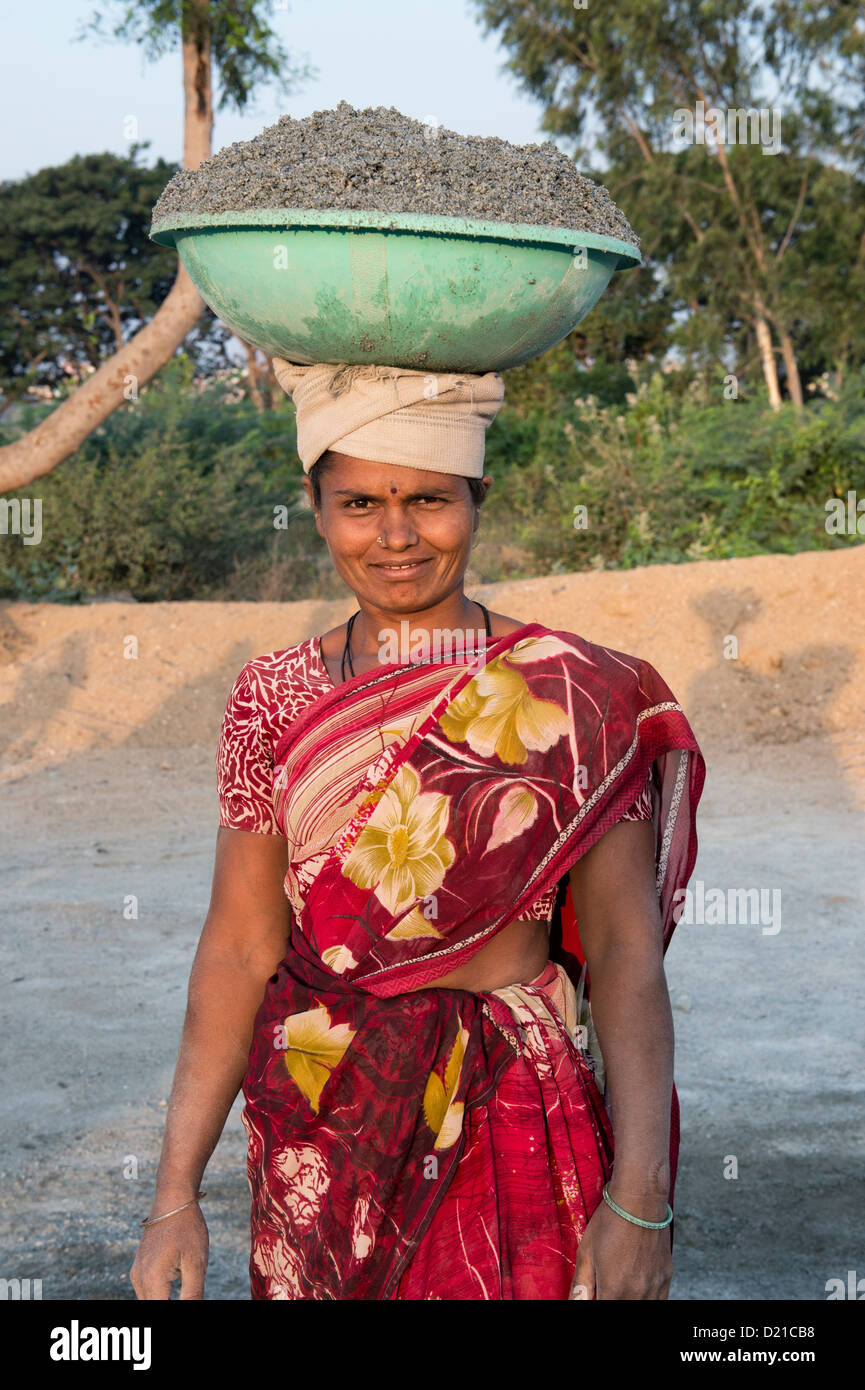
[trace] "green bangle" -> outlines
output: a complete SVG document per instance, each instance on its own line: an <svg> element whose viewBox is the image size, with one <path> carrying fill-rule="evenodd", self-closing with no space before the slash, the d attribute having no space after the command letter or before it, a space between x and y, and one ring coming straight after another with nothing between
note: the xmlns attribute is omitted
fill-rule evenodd
<svg viewBox="0 0 865 1390"><path fill-rule="evenodd" d="M668 1203L667 1208L667 1215L665 1219L659 1222L646 1221L632 1215L617 1205L608 1192L608 1184L604 1184L603 1197L608 1206L621 1217L634 1224L643 1228L656 1230L665 1228L670 1225L673 1219L673 1212Z"/></svg>

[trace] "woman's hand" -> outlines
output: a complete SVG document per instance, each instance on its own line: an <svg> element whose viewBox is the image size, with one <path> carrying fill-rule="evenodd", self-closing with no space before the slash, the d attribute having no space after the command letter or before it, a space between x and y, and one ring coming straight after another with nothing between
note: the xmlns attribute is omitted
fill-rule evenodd
<svg viewBox="0 0 865 1390"><path fill-rule="evenodd" d="M202 1300L209 1249L208 1231L198 1203L144 1229L130 1274L131 1283L139 1300L169 1300L172 1282L181 1279L180 1300Z"/></svg>
<svg viewBox="0 0 865 1390"><path fill-rule="evenodd" d="M608 830L571 870L572 896L589 975L591 1013L604 1059L614 1135L615 1160L609 1195L626 1211L647 1221L663 1221L667 1212L667 1198L672 1182L670 1136L673 1053L673 1022L663 966L663 935L657 896L653 823L621 821ZM574 1283L588 1291L570 1296L603 1299L666 1299L672 1274L670 1227L652 1231L629 1222L601 1201L586 1228L578 1252Z"/></svg>
<svg viewBox="0 0 865 1390"><path fill-rule="evenodd" d="M667 1298L673 1271L669 1228L651 1230L636 1226L618 1215L602 1201L591 1217L578 1249L574 1279L570 1299L625 1300L663 1300ZM615 1198L624 1206L624 1199ZM657 1219L664 1219L661 1212Z"/></svg>
<svg viewBox="0 0 865 1390"><path fill-rule="evenodd" d="M192 968L186 1016L170 1099L151 1215L158 1216L185 1205L199 1191L205 1170L246 1072L255 1016L270 978L283 958L292 915L283 890L287 850L284 837L219 827L211 903ZM208 1255L208 1230L197 1203L145 1228L130 1276L139 1300L169 1300L172 1281L182 1279L180 1298L202 1300Z"/></svg>

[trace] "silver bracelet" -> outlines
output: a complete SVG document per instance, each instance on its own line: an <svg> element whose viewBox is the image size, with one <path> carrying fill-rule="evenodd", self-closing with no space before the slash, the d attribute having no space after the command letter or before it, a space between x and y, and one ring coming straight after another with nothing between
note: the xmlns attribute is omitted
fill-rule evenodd
<svg viewBox="0 0 865 1390"><path fill-rule="evenodd" d="M633 1224L643 1228L656 1230L665 1228L670 1225L673 1219L673 1213L671 1207L667 1204L667 1217L661 1222L652 1222L641 1219L627 1212L615 1203L608 1192L606 1183L603 1189L603 1197L608 1206L621 1217Z"/></svg>
<svg viewBox="0 0 865 1390"><path fill-rule="evenodd" d="M200 1191L194 1199L174 1209L159 1216L146 1218L140 1222L140 1226L144 1227L155 1223L165 1219L200 1202L207 1195L206 1191Z"/></svg>

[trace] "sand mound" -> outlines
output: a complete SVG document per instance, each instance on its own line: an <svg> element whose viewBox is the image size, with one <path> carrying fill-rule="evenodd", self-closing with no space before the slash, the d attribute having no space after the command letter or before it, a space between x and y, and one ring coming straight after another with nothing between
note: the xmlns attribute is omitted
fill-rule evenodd
<svg viewBox="0 0 865 1390"><path fill-rule="evenodd" d="M865 767L862 749L865 676L865 548L651 567L624 572L584 573L477 587L471 591L495 611L526 621L536 621L651 660L680 699L704 748L734 749L754 742L791 743L809 736L831 740L842 766ZM97 603L79 606L9 603L0 610L0 725L3 741L3 780L93 749L200 748L214 752L227 691L244 661L331 628L356 608L352 595L344 601L285 603Z"/></svg>

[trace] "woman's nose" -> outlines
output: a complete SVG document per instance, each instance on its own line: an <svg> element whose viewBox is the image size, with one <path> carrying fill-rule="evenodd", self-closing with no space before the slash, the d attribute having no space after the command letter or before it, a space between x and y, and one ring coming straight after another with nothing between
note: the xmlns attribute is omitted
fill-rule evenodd
<svg viewBox="0 0 865 1390"><path fill-rule="evenodd" d="M384 543L385 547L395 549L408 547L417 543L418 537L416 529L406 511L402 510L394 510L385 517L378 532Z"/></svg>

